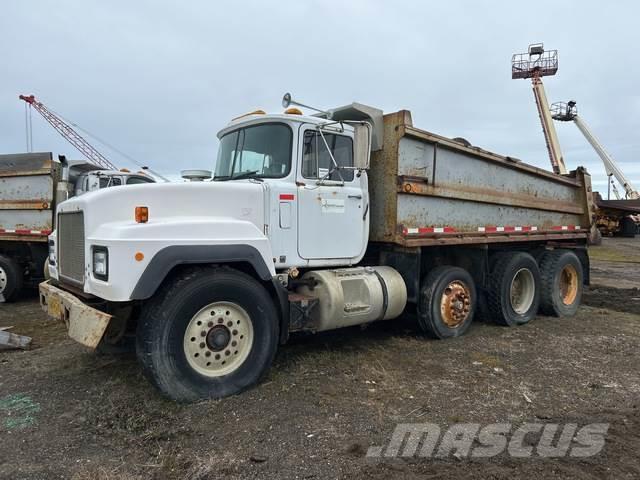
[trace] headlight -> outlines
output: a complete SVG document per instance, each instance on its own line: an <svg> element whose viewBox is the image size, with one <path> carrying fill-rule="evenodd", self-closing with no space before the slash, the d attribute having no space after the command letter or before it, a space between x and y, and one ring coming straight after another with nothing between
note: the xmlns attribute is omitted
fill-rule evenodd
<svg viewBox="0 0 640 480"><path fill-rule="evenodd" d="M53 240L49 240L48 245L48 260L50 265L55 265L56 261L55 252L55 244Z"/></svg>
<svg viewBox="0 0 640 480"><path fill-rule="evenodd" d="M108 251L106 247L101 247L93 246L93 272L95 277L102 280L108 280Z"/></svg>

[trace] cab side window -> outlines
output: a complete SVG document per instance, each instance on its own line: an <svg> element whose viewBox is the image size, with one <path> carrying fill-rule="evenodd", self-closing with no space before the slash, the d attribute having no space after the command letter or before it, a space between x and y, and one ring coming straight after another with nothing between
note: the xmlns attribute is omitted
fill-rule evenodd
<svg viewBox="0 0 640 480"><path fill-rule="evenodd" d="M353 142L351 138L343 135L324 133L322 135L318 132L313 130L308 130L304 132L303 143L302 176L309 179L320 179L349 182L354 180L354 171L350 169L339 168L341 167L353 167ZM338 168L332 161L329 151L332 153Z"/></svg>
<svg viewBox="0 0 640 480"><path fill-rule="evenodd" d="M153 179L143 177L139 177L131 176L126 179L126 183L127 185L136 184L150 183L154 183Z"/></svg>
<svg viewBox="0 0 640 480"><path fill-rule="evenodd" d="M100 190L101 189L109 187L118 186L122 185L122 180L118 177L100 177L99 181L100 186Z"/></svg>

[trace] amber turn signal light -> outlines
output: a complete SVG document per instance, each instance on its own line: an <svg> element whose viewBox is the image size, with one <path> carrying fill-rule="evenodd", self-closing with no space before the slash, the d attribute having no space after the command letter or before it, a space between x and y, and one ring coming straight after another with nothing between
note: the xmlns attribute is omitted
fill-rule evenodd
<svg viewBox="0 0 640 480"><path fill-rule="evenodd" d="M149 218L148 211L148 207L144 206L137 206L139 207L135 207L135 221L138 223L147 223Z"/></svg>

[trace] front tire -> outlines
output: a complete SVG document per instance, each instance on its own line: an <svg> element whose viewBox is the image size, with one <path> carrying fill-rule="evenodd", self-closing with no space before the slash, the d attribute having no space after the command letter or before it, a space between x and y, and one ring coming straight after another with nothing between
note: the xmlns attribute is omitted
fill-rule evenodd
<svg viewBox="0 0 640 480"><path fill-rule="evenodd" d="M278 340L278 325L276 308L269 294L261 284L247 274L228 268L209 268L195 270L181 276L162 288L142 311L137 330L137 355L145 374L162 393L176 401L185 402L208 398L220 398L238 393L257 383L268 370L276 352Z"/></svg>
<svg viewBox="0 0 640 480"><path fill-rule="evenodd" d="M526 324L536 316L540 301L540 273L536 261L530 254L523 252L505 252L496 254L493 260L487 287L487 307L493 321L499 324L507 326Z"/></svg>

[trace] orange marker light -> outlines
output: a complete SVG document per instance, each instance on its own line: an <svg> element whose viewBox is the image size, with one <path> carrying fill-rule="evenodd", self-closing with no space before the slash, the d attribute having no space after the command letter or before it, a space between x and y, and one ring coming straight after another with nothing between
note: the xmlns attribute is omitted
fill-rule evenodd
<svg viewBox="0 0 640 480"><path fill-rule="evenodd" d="M135 221L138 223L147 223L149 218L148 207L144 206L137 206L139 207L135 207Z"/></svg>
<svg viewBox="0 0 640 480"><path fill-rule="evenodd" d="M141 262L144 258L144 254L141 252L136 252L134 257L136 261Z"/></svg>

